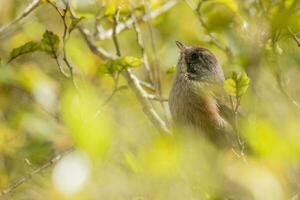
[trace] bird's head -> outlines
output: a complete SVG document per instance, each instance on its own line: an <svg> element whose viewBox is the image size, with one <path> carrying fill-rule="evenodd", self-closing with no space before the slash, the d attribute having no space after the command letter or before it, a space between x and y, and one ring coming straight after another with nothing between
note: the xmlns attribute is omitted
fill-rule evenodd
<svg viewBox="0 0 300 200"><path fill-rule="evenodd" d="M183 42L176 41L176 44L180 51L180 56L179 61L177 67L177 73L186 77L190 80L213 83L223 83L224 77L223 71L216 58L209 50L198 46L188 46L182 43Z"/></svg>

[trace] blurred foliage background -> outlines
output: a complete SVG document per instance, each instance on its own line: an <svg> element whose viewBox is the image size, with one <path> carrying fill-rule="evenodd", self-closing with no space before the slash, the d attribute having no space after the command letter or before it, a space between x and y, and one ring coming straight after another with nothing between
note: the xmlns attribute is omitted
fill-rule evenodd
<svg viewBox="0 0 300 200"><path fill-rule="evenodd" d="M67 12L65 18L68 30L73 29L65 42L63 37L65 28L61 15L66 7L63 1L30 0L0 0L0 99L0 199L152 199L235 199L244 200L248 199L263 200L300 199L300 107L298 103L300 99L300 0L199 0L80 0L69 0L69 9L75 13ZM143 88L149 93L162 99L168 97L179 53L175 44L176 40L209 48L218 58L227 77L234 71L247 73L251 80L248 92L242 97L241 106L245 116L239 123L239 130L253 151L245 156L246 162L229 151L220 150L198 135L179 133L166 136L159 132L143 112L143 106L121 73L128 68L141 80L154 85ZM116 34L122 56L116 60L106 59L93 53L84 35L88 37L96 47L101 47L115 57L116 49L112 34L115 21L119 25L134 18L138 21L140 32L130 26ZM150 105L170 128L172 124L166 101L150 100ZM24 49L15 49L29 42L43 42L46 30L53 35L47 40L56 44L54 53L51 45L37 48L31 45ZM137 41L137 34L144 40L144 50L151 72L144 67L143 50ZM68 66L64 61L64 54L73 65L73 82L60 71L70 74ZM9 24L23 12L30 3L35 6L16 23ZM121 11L118 21L114 20L117 10ZM11 61L13 48L16 58Z"/></svg>

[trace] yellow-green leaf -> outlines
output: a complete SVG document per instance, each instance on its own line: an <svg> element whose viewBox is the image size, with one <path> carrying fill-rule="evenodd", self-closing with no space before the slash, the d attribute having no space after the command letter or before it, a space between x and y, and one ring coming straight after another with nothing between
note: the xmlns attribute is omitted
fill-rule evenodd
<svg viewBox="0 0 300 200"><path fill-rule="evenodd" d="M9 62L10 62L14 59L20 56L25 54L34 52L38 50L39 50L40 46L39 43L31 41L29 42L28 42L21 46L16 48L11 51L10 56Z"/></svg>
<svg viewBox="0 0 300 200"><path fill-rule="evenodd" d="M166 71L167 74L172 74L176 72L176 66L170 66Z"/></svg>
<svg viewBox="0 0 300 200"><path fill-rule="evenodd" d="M224 87L229 96L240 97L244 95L248 88L250 80L247 75L246 73L233 73L230 79L225 80Z"/></svg>
<svg viewBox="0 0 300 200"><path fill-rule="evenodd" d="M143 63L142 59L131 56L124 56L126 57L121 57L116 60L116 64L117 63L123 67L124 68L133 68L141 66Z"/></svg>
<svg viewBox="0 0 300 200"><path fill-rule="evenodd" d="M100 66L102 74L103 73L109 73L111 74L115 72L120 72L124 69L129 68L133 68L140 67L143 63L142 59L130 56L123 56L125 57L121 57L114 60L109 60L104 64L103 64Z"/></svg>
<svg viewBox="0 0 300 200"><path fill-rule="evenodd" d="M232 96L236 96L236 83L232 78L228 78L230 79L225 80L224 87L226 91L228 94L228 95Z"/></svg>

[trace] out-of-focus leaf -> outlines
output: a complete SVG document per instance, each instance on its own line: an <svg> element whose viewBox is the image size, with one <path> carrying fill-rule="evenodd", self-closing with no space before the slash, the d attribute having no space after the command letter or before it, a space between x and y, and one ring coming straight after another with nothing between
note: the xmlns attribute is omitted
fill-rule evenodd
<svg viewBox="0 0 300 200"><path fill-rule="evenodd" d="M43 35L43 37L40 45L42 50L52 57L56 57L59 44L60 40L58 36L52 32L47 30L46 31Z"/></svg>
<svg viewBox="0 0 300 200"><path fill-rule="evenodd" d="M69 33L71 33L77 26L80 21L84 19L84 17L79 17L81 18L74 19L73 18L70 26L69 29Z"/></svg>
<svg viewBox="0 0 300 200"><path fill-rule="evenodd" d="M71 136L76 147L87 153L92 159L101 159L107 149L110 145L112 137L112 122L109 116L105 111L99 110L99 102L102 102L100 98L96 95L98 92L89 85L85 84L81 90L80 87L78 93L72 89L67 90L62 100L62 111L63 119L70 131Z"/></svg>
<svg viewBox="0 0 300 200"><path fill-rule="evenodd" d="M115 13L116 9L116 5L112 4L111 4L106 7L104 15L109 16L111 16Z"/></svg>
<svg viewBox="0 0 300 200"><path fill-rule="evenodd" d="M39 43L32 41L30 41L28 42L23 45L20 45L22 46L16 48L11 51L10 56L9 62L10 62L16 58L22 55L34 52L40 49L40 47Z"/></svg>
<svg viewBox="0 0 300 200"><path fill-rule="evenodd" d="M233 11L236 12L238 11L238 5L236 1L234 0L214 0L218 3L220 3L225 5Z"/></svg>
<svg viewBox="0 0 300 200"><path fill-rule="evenodd" d="M244 95L248 88L250 80L247 75L246 73L233 73L231 78L225 80L224 87L228 95L236 97L241 97Z"/></svg>
<svg viewBox="0 0 300 200"><path fill-rule="evenodd" d="M213 1L202 7L204 8L200 9L203 10L203 15L205 19L206 17L206 24L209 30L217 32L218 31L222 31L230 28L232 24L233 24L237 21L238 17L237 18L237 13L235 12L226 5L224 4L217 3Z"/></svg>
<svg viewBox="0 0 300 200"><path fill-rule="evenodd" d="M81 17L82 16L87 18L92 17L93 17L98 13L102 6L101 5L102 2L93 0L72 0L70 4L72 8L76 13L76 15Z"/></svg>
<svg viewBox="0 0 300 200"><path fill-rule="evenodd" d="M140 154L139 160L145 171L147 173L155 175L171 175L176 172L176 168L179 164L179 150L173 137L159 137L155 139L153 143L149 149L145 149L145 151Z"/></svg>

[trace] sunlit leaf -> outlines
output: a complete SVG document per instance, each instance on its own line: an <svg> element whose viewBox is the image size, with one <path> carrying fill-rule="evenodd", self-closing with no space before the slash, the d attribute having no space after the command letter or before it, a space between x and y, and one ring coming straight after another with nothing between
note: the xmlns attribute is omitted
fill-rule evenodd
<svg viewBox="0 0 300 200"><path fill-rule="evenodd" d="M103 73L109 73L111 74L115 72L119 72L125 69L129 68L133 68L140 67L143 63L142 59L131 56L123 56L125 57L121 57L114 60L109 60L105 63L100 66L102 74Z"/></svg>
<svg viewBox="0 0 300 200"><path fill-rule="evenodd" d="M167 74L172 74L176 72L176 66L170 66L166 71Z"/></svg>
<svg viewBox="0 0 300 200"><path fill-rule="evenodd" d="M22 55L34 52L40 49L40 47L39 43L31 41L29 42L28 42L23 45L20 45L22 46L16 48L11 51L10 56L9 62L10 62L16 58Z"/></svg>
<svg viewBox="0 0 300 200"><path fill-rule="evenodd" d="M250 79L248 77L246 73L233 73L231 78L225 80L224 87L228 95L232 96L239 97L243 96L246 92L249 86Z"/></svg>
<svg viewBox="0 0 300 200"><path fill-rule="evenodd" d="M143 63L142 59L131 56L124 56L126 57L121 57L116 60L116 64L118 64L122 66L124 68L131 68L140 67Z"/></svg>
<svg viewBox="0 0 300 200"><path fill-rule="evenodd" d="M47 30L43 35L43 37L41 41L41 49L45 52L52 57L56 57L57 56L57 52L60 40L58 36L52 32Z"/></svg>

